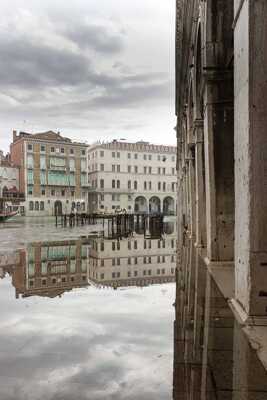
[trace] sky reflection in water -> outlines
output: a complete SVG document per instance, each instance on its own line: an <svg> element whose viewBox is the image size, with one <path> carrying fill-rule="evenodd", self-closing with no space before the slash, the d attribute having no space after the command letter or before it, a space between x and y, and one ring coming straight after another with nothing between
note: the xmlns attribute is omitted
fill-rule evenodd
<svg viewBox="0 0 267 400"><path fill-rule="evenodd" d="M115 291L111 286L112 274L100 282L100 273L96 276L96 266L84 252L76 252L74 258L79 271L74 274L76 282L63 283L69 289L57 297L57 290L49 298L48 293L50 289L41 289L42 281L35 275L33 288L29 286L31 270L28 266L33 263L38 271L38 265L45 265L44 259L38 259L38 254L42 254L42 248L58 247L48 242L36 244L34 262L30 243L17 253L10 252L6 260L18 257L18 263L15 267L10 265L4 271L3 264L5 251L0 251L2 257L0 287L1 321L0 326L0 398L6 400L95 399L172 399L172 373L173 331L172 326L174 315L172 305L175 295L175 284L171 282L142 287L157 274L159 265L148 265L144 268L152 274L147 277L135 278L137 286L125 288L128 277L124 279L125 269L133 271L137 266L120 265L121 277L117 280L121 286ZM67 261L64 265L59 253L55 258L46 261L46 271L54 271L64 267L71 268ZM105 251L107 266L103 267L106 275L116 267L109 267L109 246ZM171 248L164 248L161 254L173 254L175 250ZM84 273L89 278L90 286L81 279ZM143 274L144 267L143 261L138 267L138 272ZM152 241L152 249L156 255L157 242ZM57 244L64 251L65 242L59 243L56 236ZM18 238L21 228L13 227ZM167 276L169 267L167 261L164 266ZM138 255L143 259L144 250L139 250ZM122 256L123 249L116 255L116 259ZM23 270L23 275L16 274L17 269ZM69 273L63 270L63 275L69 279ZM38 285L39 295L33 292ZM92 245L84 244L84 247L92 249ZM73 242L69 242L66 247L73 246ZM53 286L48 281L47 273L47 286ZM87 261L87 270L83 269ZM164 275L162 282L168 278Z"/></svg>

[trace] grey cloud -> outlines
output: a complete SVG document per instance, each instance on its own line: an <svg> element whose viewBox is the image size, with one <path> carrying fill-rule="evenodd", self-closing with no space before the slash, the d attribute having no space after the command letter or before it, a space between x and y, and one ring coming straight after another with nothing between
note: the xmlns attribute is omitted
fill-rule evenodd
<svg viewBox="0 0 267 400"><path fill-rule="evenodd" d="M75 43L81 48L91 48L100 53L108 54L117 53L123 50L124 46L124 35L120 32L113 32L106 27L98 25L83 24L70 30L65 32L65 35Z"/></svg>
<svg viewBox="0 0 267 400"><path fill-rule="evenodd" d="M13 86L25 88L39 88L43 86L66 85L70 86L79 84L88 80L90 76L89 71L89 60L81 54L75 53L65 49L56 49L48 46L35 43L18 38L8 38L2 36L0 42L0 54L1 52L0 65L1 72L0 79L1 87Z"/></svg>

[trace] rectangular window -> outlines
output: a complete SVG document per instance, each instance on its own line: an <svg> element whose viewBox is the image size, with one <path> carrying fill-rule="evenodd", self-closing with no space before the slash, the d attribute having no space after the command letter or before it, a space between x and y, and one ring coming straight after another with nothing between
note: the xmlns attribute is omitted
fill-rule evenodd
<svg viewBox="0 0 267 400"><path fill-rule="evenodd" d="M55 148L53 147L51 147L50 150L51 153L54 153L55 152Z"/></svg>
<svg viewBox="0 0 267 400"><path fill-rule="evenodd" d="M134 244L134 249L137 249L137 241L135 239Z"/></svg>
<svg viewBox="0 0 267 400"><path fill-rule="evenodd" d="M114 194L112 194L112 201L115 201L116 199L116 195Z"/></svg>
<svg viewBox="0 0 267 400"><path fill-rule="evenodd" d="M128 241L128 250L131 250L131 241Z"/></svg>
<svg viewBox="0 0 267 400"><path fill-rule="evenodd" d="M27 173L27 183L31 185L34 184L34 179L33 170L28 170Z"/></svg>
<svg viewBox="0 0 267 400"><path fill-rule="evenodd" d="M33 168L34 166L34 161L33 156L32 154L28 154L27 157L27 167L29 168Z"/></svg>
<svg viewBox="0 0 267 400"><path fill-rule="evenodd" d="M147 174L147 167L144 167L144 174Z"/></svg>
<svg viewBox="0 0 267 400"><path fill-rule="evenodd" d="M152 167L149 167L149 174L152 174Z"/></svg>
<svg viewBox="0 0 267 400"><path fill-rule="evenodd" d="M120 172L120 165L117 165L117 172Z"/></svg>
<svg viewBox="0 0 267 400"><path fill-rule="evenodd" d="M104 164L100 164L100 170L103 171L104 171Z"/></svg>
<svg viewBox="0 0 267 400"><path fill-rule="evenodd" d="M158 191L161 191L161 182L158 182Z"/></svg>
<svg viewBox="0 0 267 400"><path fill-rule="evenodd" d="M131 265L131 259L132 258L128 257L128 265Z"/></svg>
<svg viewBox="0 0 267 400"><path fill-rule="evenodd" d="M158 175L162 174L161 173L161 169L162 168L158 167Z"/></svg>
<svg viewBox="0 0 267 400"><path fill-rule="evenodd" d="M136 256L134 260L135 265L139 264L138 263L138 258Z"/></svg>
<svg viewBox="0 0 267 400"><path fill-rule="evenodd" d="M83 149L81 152L82 155L85 155L86 153L87 152Z"/></svg>
<svg viewBox="0 0 267 400"><path fill-rule="evenodd" d="M131 181L128 181L128 189L131 189Z"/></svg>
<svg viewBox="0 0 267 400"><path fill-rule="evenodd" d="M131 166L128 166L128 173L131 173Z"/></svg>
<svg viewBox="0 0 267 400"><path fill-rule="evenodd" d="M116 166L114 165L112 165L112 172L116 172L115 171Z"/></svg>
<svg viewBox="0 0 267 400"><path fill-rule="evenodd" d="M32 151L33 149L33 148L32 144L28 144L27 149L29 150L27 151Z"/></svg>
<svg viewBox="0 0 267 400"><path fill-rule="evenodd" d="M100 151L100 157L104 157L104 151Z"/></svg>
<svg viewBox="0 0 267 400"><path fill-rule="evenodd" d="M149 155L149 159L151 162L152 158L152 155Z"/></svg>
<svg viewBox="0 0 267 400"><path fill-rule="evenodd" d="M117 188L120 189L120 182L121 181L117 180Z"/></svg>
<svg viewBox="0 0 267 400"><path fill-rule="evenodd" d="M117 158L120 158L120 152L117 152Z"/></svg>
<svg viewBox="0 0 267 400"><path fill-rule="evenodd" d="M45 170L46 168L46 156L42 155L40 157L40 168L41 170Z"/></svg>
<svg viewBox="0 0 267 400"><path fill-rule="evenodd" d="M65 195L65 190L62 190L61 193L62 197L66 196Z"/></svg>
<svg viewBox="0 0 267 400"><path fill-rule="evenodd" d="M112 152L112 158L115 158L116 155L115 152Z"/></svg>
<svg viewBox="0 0 267 400"><path fill-rule="evenodd" d="M103 189L104 189L104 179L100 179L100 188Z"/></svg>
<svg viewBox="0 0 267 400"><path fill-rule="evenodd" d="M33 187L32 186L28 186L28 194L31 195L33 194Z"/></svg>
<svg viewBox="0 0 267 400"><path fill-rule="evenodd" d="M41 192L42 196L45 196L46 193L45 189L41 189Z"/></svg>
<svg viewBox="0 0 267 400"><path fill-rule="evenodd" d="M166 173L166 168L163 168L163 175L167 174Z"/></svg>
<svg viewBox="0 0 267 400"><path fill-rule="evenodd" d="M136 152L134 155L135 160L136 159L138 159L138 154Z"/></svg>
<svg viewBox="0 0 267 400"><path fill-rule="evenodd" d="M65 149L64 148L60 148L62 149L60 150L63 155L65 153Z"/></svg>
<svg viewBox="0 0 267 400"><path fill-rule="evenodd" d="M143 156L144 161L145 160L147 160L147 155L145 153Z"/></svg>
<svg viewBox="0 0 267 400"><path fill-rule="evenodd" d="M70 150L70 154L74 154L74 149L71 148Z"/></svg>
<svg viewBox="0 0 267 400"><path fill-rule="evenodd" d="M86 171L87 169L87 164L86 159L81 159L81 171Z"/></svg>
<svg viewBox="0 0 267 400"><path fill-rule="evenodd" d="M46 146L45 145L41 145L41 152L45 152L46 150Z"/></svg>
<svg viewBox="0 0 267 400"><path fill-rule="evenodd" d="M150 180L149 185L149 190L152 190L152 182Z"/></svg>
<svg viewBox="0 0 267 400"><path fill-rule="evenodd" d="M133 167L135 168L135 173L138 173L138 166Z"/></svg>
<svg viewBox="0 0 267 400"><path fill-rule="evenodd" d="M75 171L75 159L74 158L70 158L69 161L69 165L70 171Z"/></svg>
<svg viewBox="0 0 267 400"><path fill-rule="evenodd" d="M82 175L81 173L81 186L83 186L87 185L88 181L87 183L87 174L83 173Z"/></svg>
<svg viewBox="0 0 267 400"><path fill-rule="evenodd" d="M128 159L131 159L131 153L128 153Z"/></svg>
<svg viewBox="0 0 267 400"><path fill-rule="evenodd" d="M112 188L115 188L115 180L112 180Z"/></svg>
<svg viewBox="0 0 267 400"><path fill-rule="evenodd" d="M163 191L166 191L166 182L163 182Z"/></svg>
<svg viewBox="0 0 267 400"><path fill-rule="evenodd" d="M46 185L47 183L47 178L46 171L42 170L41 172L40 170L40 184L42 185Z"/></svg>
<svg viewBox="0 0 267 400"><path fill-rule="evenodd" d="M147 190L147 182L145 180L144 185L144 190Z"/></svg>

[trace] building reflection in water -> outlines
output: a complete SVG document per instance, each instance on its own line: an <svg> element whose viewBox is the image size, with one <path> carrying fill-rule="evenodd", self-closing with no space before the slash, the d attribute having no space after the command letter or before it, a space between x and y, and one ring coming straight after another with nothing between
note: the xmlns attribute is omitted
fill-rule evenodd
<svg viewBox="0 0 267 400"><path fill-rule="evenodd" d="M266 372L255 352L251 347L242 329L234 317L226 299L224 298L204 265L197 265L195 276L190 276L190 283L186 291L185 279L189 279L178 270L177 277L176 318L174 325L174 381L173 400L267 400L267 377Z"/></svg>
<svg viewBox="0 0 267 400"><path fill-rule="evenodd" d="M163 229L156 238L148 238L147 232L143 232L121 240L108 239L104 237L85 238L77 240L61 241L54 241L30 244L26 249L18 251L12 254L0 254L0 278L4 278L8 273L12 278L12 283L15 288L17 298L33 296L54 297L60 296L65 292L78 288L87 287L91 285L101 288L108 287L144 286L175 281L176 249L176 242L174 228L174 224L164 224Z"/></svg>

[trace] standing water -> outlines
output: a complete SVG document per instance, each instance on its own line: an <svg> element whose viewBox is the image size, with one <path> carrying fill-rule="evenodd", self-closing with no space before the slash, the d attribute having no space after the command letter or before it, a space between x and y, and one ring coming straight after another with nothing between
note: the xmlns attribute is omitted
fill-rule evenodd
<svg viewBox="0 0 267 400"><path fill-rule="evenodd" d="M103 227L55 228L53 221L16 219L0 226L0 306L1 310L0 333L0 400L84 400L91 399L168 400L172 399L173 330L175 291L175 235L173 223L165 226L165 231L156 238L140 232L119 240L106 237L105 232L98 233Z"/></svg>

